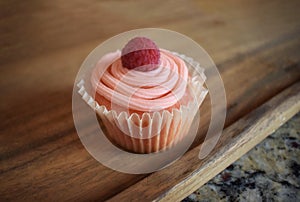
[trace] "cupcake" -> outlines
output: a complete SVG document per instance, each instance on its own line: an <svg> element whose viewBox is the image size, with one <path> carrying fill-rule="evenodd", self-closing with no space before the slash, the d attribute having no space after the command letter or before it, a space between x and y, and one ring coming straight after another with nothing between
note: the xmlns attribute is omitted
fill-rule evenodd
<svg viewBox="0 0 300 202"><path fill-rule="evenodd" d="M78 84L80 93L85 101L89 104L96 113L101 126L105 134L110 141L119 148L130 152L143 154L163 151L176 145L187 135L195 115L201 103L207 94L207 90L203 86L206 77L203 73L203 68L200 74L194 70L196 65L199 71L199 64L188 57L166 50L159 48L152 40L145 37L137 37L130 40L121 51L119 50L104 55L95 66L88 81L82 81ZM87 89L84 84L89 82L91 88Z"/></svg>

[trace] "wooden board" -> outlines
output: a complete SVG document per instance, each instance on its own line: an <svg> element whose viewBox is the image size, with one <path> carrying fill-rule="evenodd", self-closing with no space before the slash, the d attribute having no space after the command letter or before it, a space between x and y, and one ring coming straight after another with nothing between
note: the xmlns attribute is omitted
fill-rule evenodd
<svg viewBox="0 0 300 202"><path fill-rule="evenodd" d="M75 201L117 199L130 196L133 190L142 195L141 185L148 183L148 190L143 197L150 200L155 199L181 199L216 174L239 156L234 156L210 173L206 173L201 163L212 162L207 160L191 166L181 163L192 158L199 150L200 138L194 143L194 149L187 153L176 165L183 166L186 173L173 177L166 185L157 179L163 174L170 172L174 167L149 175L132 175L115 172L103 166L91 157L83 147L76 133L72 119L71 102L72 88L76 73L87 54L102 41L120 32L135 28L148 27L159 27L172 29L187 35L199 43L207 50L219 67L225 86L228 104L228 115L226 121L226 135L239 124L238 120L295 83L300 80L300 21L298 16L299 1L244 1L231 0L226 3L189 1L141 1L140 3L126 2L73 1L71 5L62 0L25 2L1 1L0 6L0 37L1 41L0 58L1 91L0 116L0 200L71 200ZM201 127L206 128L209 122L210 111L205 111L201 119ZM196 171L206 178L201 179L188 176ZM244 153L262 139L257 140L243 149ZM243 140L243 133L236 133L236 140ZM223 149L228 147L221 142L218 146ZM257 138L263 138L268 133L261 133ZM209 102L208 98L202 109L206 109ZM182 191L176 195L177 187ZM278 102L278 109L284 102ZM276 126L280 125L270 122Z"/></svg>
<svg viewBox="0 0 300 202"><path fill-rule="evenodd" d="M156 172L133 185L116 196L110 199L110 201L140 201L144 200L165 201L178 201L184 198L209 180L243 155L279 127L287 120L300 111L300 82L298 82L259 107L227 128L222 135L216 148L203 160L198 159L199 150L202 144L190 151L182 158L166 169Z"/></svg>

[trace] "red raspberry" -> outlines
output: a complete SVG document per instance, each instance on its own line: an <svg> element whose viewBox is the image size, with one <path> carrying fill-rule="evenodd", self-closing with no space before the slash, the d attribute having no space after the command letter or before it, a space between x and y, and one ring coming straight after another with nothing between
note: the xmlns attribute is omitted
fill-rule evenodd
<svg viewBox="0 0 300 202"><path fill-rule="evenodd" d="M160 52L156 44L151 40L145 37L137 37L132 39L131 39L125 46L122 50L122 54L121 58L122 64L125 67L129 69L134 69L140 71L150 71L155 69L158 67L160 59Z"/></svg>

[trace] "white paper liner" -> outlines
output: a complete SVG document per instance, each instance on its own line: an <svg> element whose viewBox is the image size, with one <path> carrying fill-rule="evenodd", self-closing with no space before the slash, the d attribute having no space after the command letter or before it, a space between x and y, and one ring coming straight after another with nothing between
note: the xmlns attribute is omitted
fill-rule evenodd
<svg viewBox="0 0 300 202"><path fill-rule="evenodd" d="M97 113L106 129L106 134L111 141L126 150L137 153L149 153L162 151L178 143L187 133L200 105L203 101L208 91L203 86L206 79L203 68L201 68L199 64L192 59L185 56L175 53L187 62L194 68L189 68L191 77L188 83L188 87L192 92L196 99L190 102L186 105L181 105L179 109L175 108L170 113L167 109L159 112L155 112L151 114L147 112L143 113L141 117L136 113L128 114L128 112L122 112L118 114L113 110L109 110L103 105L100 106L89 94L86 90L84 85L84 81L82 79L77 85L79 88L78 92L82 97L83 100ZM197 67L197 71L196 73L195 67Z"/></svg>

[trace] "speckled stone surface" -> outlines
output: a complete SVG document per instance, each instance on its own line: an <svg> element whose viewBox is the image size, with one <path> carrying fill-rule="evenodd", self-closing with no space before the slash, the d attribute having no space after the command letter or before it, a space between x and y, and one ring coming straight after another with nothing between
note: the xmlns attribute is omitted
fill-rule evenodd
<svg viewBox="0 0 300 202"><path fill-rule="evenodd" d="M285 124L237 161L189 196L182 201L187 202L194 202L223 201L253 201L257 202L262 201L281 201L286 202L290 201L295 202L300 201L300 113L299 113L291 119Z"/></svg>

